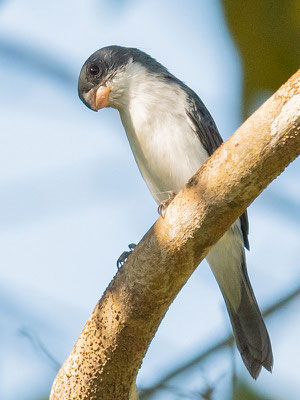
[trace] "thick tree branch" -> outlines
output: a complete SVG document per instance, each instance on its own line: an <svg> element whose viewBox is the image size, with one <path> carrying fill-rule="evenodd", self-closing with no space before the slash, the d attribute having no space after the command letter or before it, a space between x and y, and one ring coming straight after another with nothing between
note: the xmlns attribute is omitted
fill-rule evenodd
<svg viewBox="0 0 300 400"><path fill-rule="evenodd" d="M135 398L131 392L139 368L146 351L162 319L171 303L199 263L206 255L211 247L271 181L283 171L285 167L300 154L300 70L267 101L218 149L189 181L186 186L176 197L168 208L164 219L160 218L147 233L136 248L124 267L118 272L93 311L70 355L61 368L54 382L50 396L51 400L76 400L81 399L126 400Z"/></svg>

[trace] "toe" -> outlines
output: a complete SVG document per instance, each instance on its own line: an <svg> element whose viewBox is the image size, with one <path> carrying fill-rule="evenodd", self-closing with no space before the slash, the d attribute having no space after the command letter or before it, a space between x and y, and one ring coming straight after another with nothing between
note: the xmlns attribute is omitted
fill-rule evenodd
<svg viewBox="0 0 300 400"><path fill-rule="evenodd" d="M124 264L127 260L128 257L130 253L130 251L124 251L120 256L117 261L117 268L120 269Z"/></svg>

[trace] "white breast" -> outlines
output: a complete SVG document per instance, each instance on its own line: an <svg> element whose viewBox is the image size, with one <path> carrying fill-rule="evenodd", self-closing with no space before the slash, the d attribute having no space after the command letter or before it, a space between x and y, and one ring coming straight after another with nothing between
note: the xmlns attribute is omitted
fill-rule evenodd
<svg viewBox="0 0 300 400"><path fill-rule="evenodd" d="M208 156L199 139L190 126L185 112L186 96L184 91L177 85L159 81L154 77L148 76L148 80L143 73L143 79L139 83L136 78L135 84L131 89L128 104L120 111L121 119L137 163L141 173L155 199L158 203L167 198L169 192L178 192L198 169ZM142 75L137 73L137 77Z"/></svg>

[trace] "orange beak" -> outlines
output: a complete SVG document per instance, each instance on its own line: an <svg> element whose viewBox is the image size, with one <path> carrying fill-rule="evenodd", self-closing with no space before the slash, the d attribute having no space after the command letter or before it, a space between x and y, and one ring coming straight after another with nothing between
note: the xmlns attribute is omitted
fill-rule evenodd
<svg viewBox="0 0 300 400"><path fill-rule="evenodd" d="M108 107L109 103L108 97L111 90L109 87L101 86L99 86L97 90L95 92L94 99L95 109L98 110L105 107Z"/></svg>
<svg viewBox="0 0 300 400"><path fill-rule="evenodd" d="M83 99L86 105L91 109L95 111L97 111L102 108L110 106L109 105L109 94L111 90L109 87L101 86L97 87L99 88L93 89L92 89L88 92L83 94Z"/></svg>

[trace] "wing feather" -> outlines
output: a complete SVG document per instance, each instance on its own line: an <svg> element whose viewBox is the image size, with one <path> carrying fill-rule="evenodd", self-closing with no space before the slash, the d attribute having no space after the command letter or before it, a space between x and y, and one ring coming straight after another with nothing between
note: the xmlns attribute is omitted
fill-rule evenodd
<svg viewBox="0 0 300 400"><path fill-rule="evenodd" d="M223 142L222 138L212 117L202 101L200 99L192 90L187 87L184 87L187 93L188 105L186 110L187 116L189 119L192 127L194 131L198 136L201 143L209 155L210 156ZM250 249L248 237L249 229L249 224L248 220L247 211L245 211L240 218L242 235L243 237L244 246L249 250Z"/></svg>

